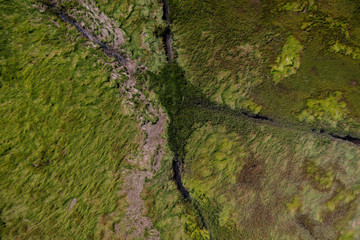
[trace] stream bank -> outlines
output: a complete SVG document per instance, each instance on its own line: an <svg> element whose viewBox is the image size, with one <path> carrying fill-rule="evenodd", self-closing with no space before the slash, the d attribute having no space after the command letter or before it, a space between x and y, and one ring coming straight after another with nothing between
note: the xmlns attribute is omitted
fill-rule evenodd
<svg viewBox="0 0 360 240"><path fill-rule="evenodd" d="M161 102L165 101L164 105L168 111L171 121L175 123L169 127L171 133L168 138L169 141L172 146L174 157L172 165L174 174L173 177L180 191L184 198L192 203L197 211L198 215L201 220L203 227L208 228L202 215L197 203L192 199L189 192L182 183L182 172L184 157L184 152L183 147L185 146L187 137L192 133L190 128L186 134L181 133L184 129L178 127L186 120L180 120L181 117L186 115L180 115L179 112L189 106L195 106L216 111L220 111L228 113L230 110L226 107L219 107L216 103L208 104L203 102L204 99L198 98L192 98L191 94L187 93L193 86L188 85L182 75L180 80L165 82L163 88L167 89L164 93L159 93L168 96ZM58 16L63 20L73 25L87 38L98 44L106 54L116 58L120 64L125 65L127 64L126 58L115 52L95 38L74 21L70 20L67 16L60 13ZM167 26L164 32L164 45L169 63L173 62L173 54L171 32L168 14L169 10L164 4L164 14L167 21ZM237 114L245 117L253 121L253 120L265 122L273 122L275 121L264 116L255 116L242 112ZM324 133L334 138L349 141L358 145L360 139L350 136L342 137L339 135ZM170 100L171 104L165 102L170 98L174 98ZM192 127L192 124L185 124L186 127ZM184 136L179 138L175 136L180 134ZM236 111L232 110L235 115ZM277 124L282 125L279 121ZM166 3L166 0L162 1Z"/></svg>

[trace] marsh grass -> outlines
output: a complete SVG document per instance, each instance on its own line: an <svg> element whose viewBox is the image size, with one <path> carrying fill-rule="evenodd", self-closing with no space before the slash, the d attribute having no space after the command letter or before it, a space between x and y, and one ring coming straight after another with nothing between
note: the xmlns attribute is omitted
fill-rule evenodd
<svg viewBox="0 0 360 240"><path fill-rule="evenodd" d="M295 131L278 130L265 127L241 128L237 132L229 131L226 126L208 123L197 129L191 136L186 147L187 154L185 159L186 167L183 174L184 184L199 203L209 226L213 237L230 235L229 239L239 239L242 235L249 239L268 239L272 236L286 236L290 239L301 239L308 230L318 236L322 231L341 236L343 228L352 217L354 213L349 206L356 206L358 192L351 190L356 186L351 179L354 173L348 168L356 163L360 153L357 148L346 143L327 143L317 137L305 134L301 136ZM344 147L357 153L354 157L344 156L338 151ZM309 217L305 227L300 226L298 218L305 214ZM331 168L341 163L341 169L349 169L342 173ZM330 212L343 212L328 222ZM316 163L308 163L308 158L316 158ZM307 162L306 173L303 173L303 164ZM311 187L312 180L318 184ZM329 199L325 205L323 199ZM332 187L335 181L337 187ZM340 179L345 182L339 183Z"/></svg>
<svg viewBox="0 0 360 240"><path fill-rule="evenodd" d="M149 70L154 72L158 71L166 60L165 54L160 36L165 27L165 23L162 19L163 12L162 11L162 6L159 1L147 0L124 1L120 0L111 1L107 0L96 0L97 7L103 12L114 19L125 34L126 42L124 46L123 46L132 58L137 60L141 64L145 64Z"/></svg>
<svg viewBox="0 0 360 240"><path fill-rule="evenodd" d="M165 239L173 239L177 240L184 239L210 239L207 230L202 227L196 211L190 202L185 201L171 178L173 177L172 164L173 156L168 148L167 152L163 159L161 169L149 183L142 195L147 204L147 215L151 217L155 227L157 229L161 232L161 237Z"/></svg>
<svg viewBox="0 0 360 240"><path fill-rule="evenodd" d="M321 126L328 127L336 128L338 124L348 118L348 109L345 102L342 99L343 93L338 91L331 94L327 97L323 99L308 99L306 104L306 108L299 114L299 120L312 123L317 122L317 125Z"/></svg>
<svg viewBox="0 0 360 240"><path fill-rule="evenodd" d="M166 109L170 118L168 132L169 148L179 156L179 161L184 163L182 174L184 186L188 189L193 199L193 205L182 204L181 211L190 211L192 216L197 212L190 210L195 206L199 209L205 221L209 235L213 238L240 239L268 239L285 235L290 239L299 239L310 232L318 236L325 232L330 236L345 235L354 230L351 224L357 221L353 216L358 194L353 195L343 194L357 186L352 179L358 175L359 169L355 166L360 153L356 146L344 142L340 142L294 129L271 126L254 122L228 108L215 107L195 86L187 82L181 69L174 63L164 67L159 74L150 76L150 85L157 94L161 103ZM173 236L166 228L172 229L170 222L176 219L177 227L183 226L184 231L175 237L184 236L189 239L203 239L204 235L196 235L204 231L196 217L180 217L171 213L175 207L171 204L164 207L164 199L176 199L168 186L163 185L164 177L171 178L170 162L167 167L159 174L147 197L148 204L155 204L157 211L150 210L149 214L164 235ZM346 171L337 171L342 168ZM324 205L325 200L330 202ZM299 224L303 220L303 225Z"/></svg>
<svg viewBox="0 0 360 240"><path fill-rule="evenodd" d="M123 112L121 96L115 82L110 79L111 68L105 63L110 60L100 51L87 46L83 39L77 32L46 12L42 13L30 5L31 1L19 1L1 2L1 66L0 123L1 127L0 162L1 200L0 205L2 226L0 235L6 239L69 239L75 236L79 239L96 239L114 234L114 224L120 222L125 211L127 202L119 192L122 180L122 170L126 167L133 167L126 163L126 159L137 152L138 142L141 138L137 121ZM59 27L51 22L56 21Z"/></svg>
<svg viewBox="0 0 360 240"><path fill-rule="evenodd" d="M320 39L314 38L304 49L300 67L297 72L276 85L267 81L262 83L252 94L256 102L262 106L262 114L296 122L295 120L308 121L315 128L322 128L335 129L339 131L359 133L358 123L360 104L359 97L358 78L360 71L358 63L354 60L346 56L321 50L318 46ZM341 97L330 97L336 92L341 92Z"/></svg>

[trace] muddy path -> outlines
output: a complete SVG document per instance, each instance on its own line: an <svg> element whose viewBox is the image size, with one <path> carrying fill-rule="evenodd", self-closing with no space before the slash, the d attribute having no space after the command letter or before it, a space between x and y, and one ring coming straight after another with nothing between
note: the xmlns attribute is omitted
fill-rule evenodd
<svg viewBox="0 0 360 240"><path fill-rule="evenodd" d="M100 41L88 31L77 23L75 20L71 20L71 18L64 13L56 9L56 6L52 5L48 5L49 8L53 9L57 16L64 21L69 23L75 27L84 37L93 42L99 45L101 48L108 56L113 57L120 63L120 65L126 66L129 61L126 57L121 54Z"/></svg>

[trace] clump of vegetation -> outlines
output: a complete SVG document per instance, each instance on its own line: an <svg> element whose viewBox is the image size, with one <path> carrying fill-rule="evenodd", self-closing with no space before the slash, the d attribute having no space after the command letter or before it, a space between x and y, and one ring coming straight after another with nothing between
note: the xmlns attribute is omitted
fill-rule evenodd
<svg viewBox="0 0 360 240"><path fill-rule="evenodd" d="M273 80L277 83L281 81L283 79L295 73L296 71L300 66L300 55L301 51L303 48L301 44L295 37L291 36L290 36L285 43L282 49L282 51L280 55L276 60L275 64L271 66L272 68L271 72L273 75Z"/></svg>
<svg viewBox="0 0 360 240"><path fill-rule="evenodd" d="M311 123L316 123L322 126L329 126L333 128L336 128L340 122L347 118L348 111L346 103L342 99L344 93L337 91L330 94L325 98L321 99L308 99L306 103L306 108L300 113L298 117L300 121L303 121Z"/></svg>
<svg viewBox="0 0 360 240"><path fill-rule="evenodd" d="M243 164L240 159L247 155L244 151L241 146L234 144L235 143L242 140L236 134L226 134L226 129L219 127L212 134L208 134L213 130L211 126L207 126L200 129L193 134L191 140L188 142L186 151L188 159L191 159L186 166L186 176L191 176L197 180L188 183L186 177L183 183L192 188L196 187L200 192L206 192L209 197L215 198L219 195L213 187L219 183L224 184L235 184L237 181L237 176L232 173L236 172L240 172ZM203 139L202 136L206 136L206 139ZM207 184L202 184L205 180Z"/></svg>
<svg viewBox="0 0 360 240"><path fill-rule="evenodd" d="M351 189L342 189L344 190L340 190L333 198L326 202L325 206L326 205L330 211L333 211L340 206L343 205L349 204L350 202L354 200L359 193L359 190L357 193L355 192Z"/></svg>
<svg viewBox="0 0 360 240"><path fill-rule="evenodd" d="M291 202L287 203L286 204L287 208L288 207L289 212L293 215L295 215L299 210L300 209L301 209L302 204L300 198L298 194L295 194L294 197Z"/></svg>
<svg viewBox="0 0 360 240"><path fill-rule="evenodd" d="M286 3L283 7L284 10L299 12L303 12L305 10L315 10L317 9L317 5L316 5L314 0L307 0L305 1L291 1Z"/></svg>
<svg viewBox="0 0 360 240"><path fill-rule="evenodd" d="M332 187L334 178L334 174L332 170L328 171L326 171L315 164L314 162L310 161L306 161L305 164L306 172L307 176L312 183L315 183L315 187L320 190L328 190Z"/></svg>
<svg viewBox="0 0 360 240"><path fill-rule="evenodd" d="M337 41L330 47L330 51L337 52L335 53L340 53L345 55L350 56L355 60L360 60L360 48L356 47L351 47L341 43L338 41Z"/></svg>

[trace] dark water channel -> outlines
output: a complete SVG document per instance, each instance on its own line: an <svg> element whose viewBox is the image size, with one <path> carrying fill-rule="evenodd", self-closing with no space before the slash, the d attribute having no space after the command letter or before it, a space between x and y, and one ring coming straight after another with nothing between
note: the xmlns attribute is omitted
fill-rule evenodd
<svg viewBox="0 0 360 240"><path fill-rule="evenodd" d="M182 161L180 160L177 152L174 152L174 156L172 164L173 172L173 178L179 190L184 198L191 203L192 203L194 208L197 213L203 227L207 228L207 225L198 205L195 200L191 198L190 194L183 184L181 170L182 172ZM166 26L164 30L162 35L163 39L163 43L168 62L171 63L174 57L172 45L172 40L170 24L169 9L168 5L167 0L162 0L163 4L163 20L166 21Z"/></svg>
<svg viewBox="0 0 360 240"><path fill-rule="evenodd" d="M100 41L85 29L69 17L64 13L57 10L56 6L47 6L53 10L58 17L76 27L78 31L88 39L99 45L104 52L108 55L117 59L117 60L121 65L125 65L127 61L126 58ZM192 204L198 215L204 228L207 228L207 225L203 216L199 208L199 204L193 199L192 199L190 194L183 184L182 179L182 165L183 163L181 159L179 159L179 154L175 150L172 164L173 172L173 178L179 190L184 198ZM170 24L169 12L169 8L167 0L162 0L163 4L163 18L166 23L166 27L162 33L164 48L166 53L167 59L169 63L174 60L174 54L172 46L172 36ZM347 135L348 136L343 136L323 131L322 130L321 134L326 135L334 139L338 139L350 142L360 146L360 138L355 137ZM241 112L240 114L250 119L264 122L272 123L276 123L276 121L272 119L265 116L256 115L252 115L245 112ZM212 109L218 111L226 111L220 107L220 109L216 104L212 105L206 105L202 103L193 103L201 108L205 108ZM277 123L277 125L281 125L281 123Z"/></svg>

